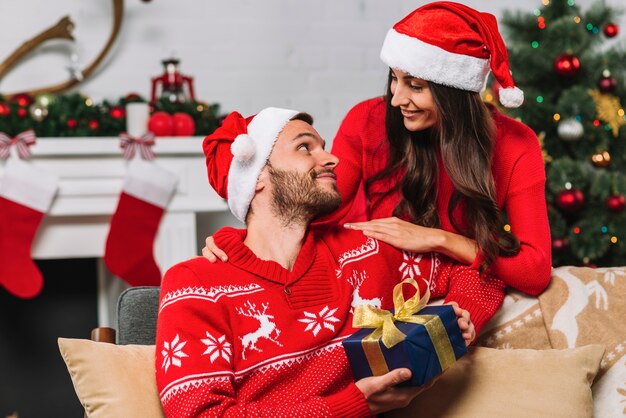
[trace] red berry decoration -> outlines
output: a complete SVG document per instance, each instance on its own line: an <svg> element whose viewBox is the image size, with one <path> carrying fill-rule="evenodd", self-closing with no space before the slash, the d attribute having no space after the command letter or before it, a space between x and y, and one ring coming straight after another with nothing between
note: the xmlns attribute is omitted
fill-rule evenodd
<svg viewBox="0 0 626 418"><path fill-rule="evenodd" d="M584 204L584 195L580 190L576 189L572 189L568 190L564 190L559 193L556 200L556 204L559 208L565 212L572 213L576 212L581 209Z"/></svg>
<svg viewBox="0 0 626 418"><path fill-rule="evenodd" d="M10 113L10 107L5 103L0 103L0 116L8 116Z"/></svg>
<svg viewBox="0 0 626 418"><path fill-rule="evenodd" d="M28 112L27 109L20 107L17 111L17 115L20 117L24 117L27 116Z"/></svg>
<svg viewBox="0 0 626 418"><path fill-rule="evenodd" d="M125 111L122 107L117 106L112 108L111 108L109 113L112 118L116 119L120 119L126 116Z"/></svg>
<svg viewBox="0 0 626 418"><path fill-rule="evenodd" d="M195 132L195 121L190 115L186 113L178 112L173 115L174 132L174 136L192 136Z"/></svg>
<svg viewBox="0 0 626 418"><path fill-rule="evenodd" d="M613 213L619 213L623 211L626 206L626 200L624 196L622 195L613 195L608 198L606 202L606 206L609 211Z"/></svg>
<svg viewBox="0 0 626 418"><path fill-rule="evenodd" d="M174 132L174 124L173 117L169 114L165 112L161 111L157 111L151 115L148 124L148 130L152 132L157 136L172 136Z"/></svg>
<svg viewBox="0 0 626 418"><path fill-rule="evenodd" d="M602 78L597 83L599 90L604 93L612 93L615 89L617 85L617 82L615 78L611 76L610 70L604 70L602 74Z"/></svg>
<svg viewBox="0 0 626 418"><path fill-rule="evenodd" d="M580 69L580 62L578 58L572 54L567 53L558 56L554 64L555 70L559 75L569 77L576 75Z"/></svg>
<svg viewBox="0 0 626 418"><path fill-rule="evenodd" d="M99 127L99 121L94 119L95 120L90 120L88 123L89 128L93 130L97 130Z"/></svg>
<svg viewBox="0 0 626 418"><path fill-rule="evenodd" d="M617 24L613 23L608 23L604 28L604 33L606 37L611 38L615 37L618 33L619 32L619 28Z"/></svg>
<svg viewBox="0 0 626 418"><path fill-rule="evenodd" d="M66 125L69 129L73 129L77 127L77 123L76 119L68 119L66 123Z"/></svg>
<svg viewBox="0 0 626 418"><path fill-rule="evenodd" d="M11 100L19 105L19 106L23 107L27 107L31 104L33 103L34 99L31 95L25 93L21 93L15 95L11 97Z"/></svg>

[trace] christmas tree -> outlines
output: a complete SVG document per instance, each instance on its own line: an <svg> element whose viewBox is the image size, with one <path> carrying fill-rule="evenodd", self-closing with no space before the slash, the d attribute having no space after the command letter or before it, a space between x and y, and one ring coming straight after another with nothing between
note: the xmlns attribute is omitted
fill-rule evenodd
<svg viewBox="0 0 626 418"><path fill-rule="evenodd" d="M625 210L626 175L626 121L622 104L626 102L626 53L614 38L620 32L616 22L619 12L600 1L584 12L572 0L543 0L543 6L531 12L505 12L502 21L508 47L512 72L517 84L525 93L525 104L510 113L536 131L542 145L547 175L546 193L553 248L553 265L582 265L613 266L626 264L626 214ZM497 95L497 86L492 86L493 95Z"/></svg>

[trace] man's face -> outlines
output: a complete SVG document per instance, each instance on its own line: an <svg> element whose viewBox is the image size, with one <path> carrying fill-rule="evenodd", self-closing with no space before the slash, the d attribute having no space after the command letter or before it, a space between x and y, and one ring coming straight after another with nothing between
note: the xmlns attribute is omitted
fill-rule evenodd
<svg viewBox="0 0 626 418"><path fill-rule="evenodd" d="M300 120L294 120L287 124L277 138L266 169L272 188L272 202L274 213L288 224L294 222L310 221L333 211L339 207L341 199L336 187L336 180L334 169L338 163L338 158L324 150L325 143L314 128L309 124Z"/></svg>

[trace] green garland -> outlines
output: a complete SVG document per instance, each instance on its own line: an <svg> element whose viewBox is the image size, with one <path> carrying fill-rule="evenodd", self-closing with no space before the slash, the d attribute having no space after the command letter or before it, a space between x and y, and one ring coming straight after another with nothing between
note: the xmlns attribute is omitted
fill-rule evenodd
<svg viewBox="0 0 626 418"><path fill-rule="evenodd" d="M52 137L88 137L117 136L126 129L125 104L133 102L148 102L138 94L130 94L114 102L105 100L99 104L83 94L75 93L67 95L42 94L35 97L20 95L14 96L10 101L0 96L0 131L12 136L28 129L33 129L39 138ZM203 136L212 133L220 124L219 104L209 104L202 102L171 103L164 99L151 104L151 112L164 111L171 114L179 112L189 114L195 121L195 135Z"/></svg>

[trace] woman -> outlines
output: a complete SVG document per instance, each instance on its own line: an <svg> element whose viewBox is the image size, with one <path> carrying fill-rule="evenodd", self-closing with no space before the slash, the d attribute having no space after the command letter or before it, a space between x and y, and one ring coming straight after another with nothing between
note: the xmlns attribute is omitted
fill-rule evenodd
<svg viewBox="0 0 626 418"><path fill-rule="evenodd" d="M533 295L539 294L549 283L551 268L551 245L545 198L545 172L539 142L530 128L485 105L478 93L485 84L489 69L503 87L499 93L500 100L506 107L518 107L524 99L521 91L515 87L508 68L508 56L494 17L457 3L435 2L419 8L397 23L389 32L382 47L381 58L390 68L386 97L367 100L357 105L346 116L333 143L332 153L338 156L341 162L337 168L337 183L344 201L341 209L323 223L349 222L347 226L400 248L415 251L439 251L459 261L490 272L512 287ZM511 233L503 232L502 213L506 213Z"/></svg>

